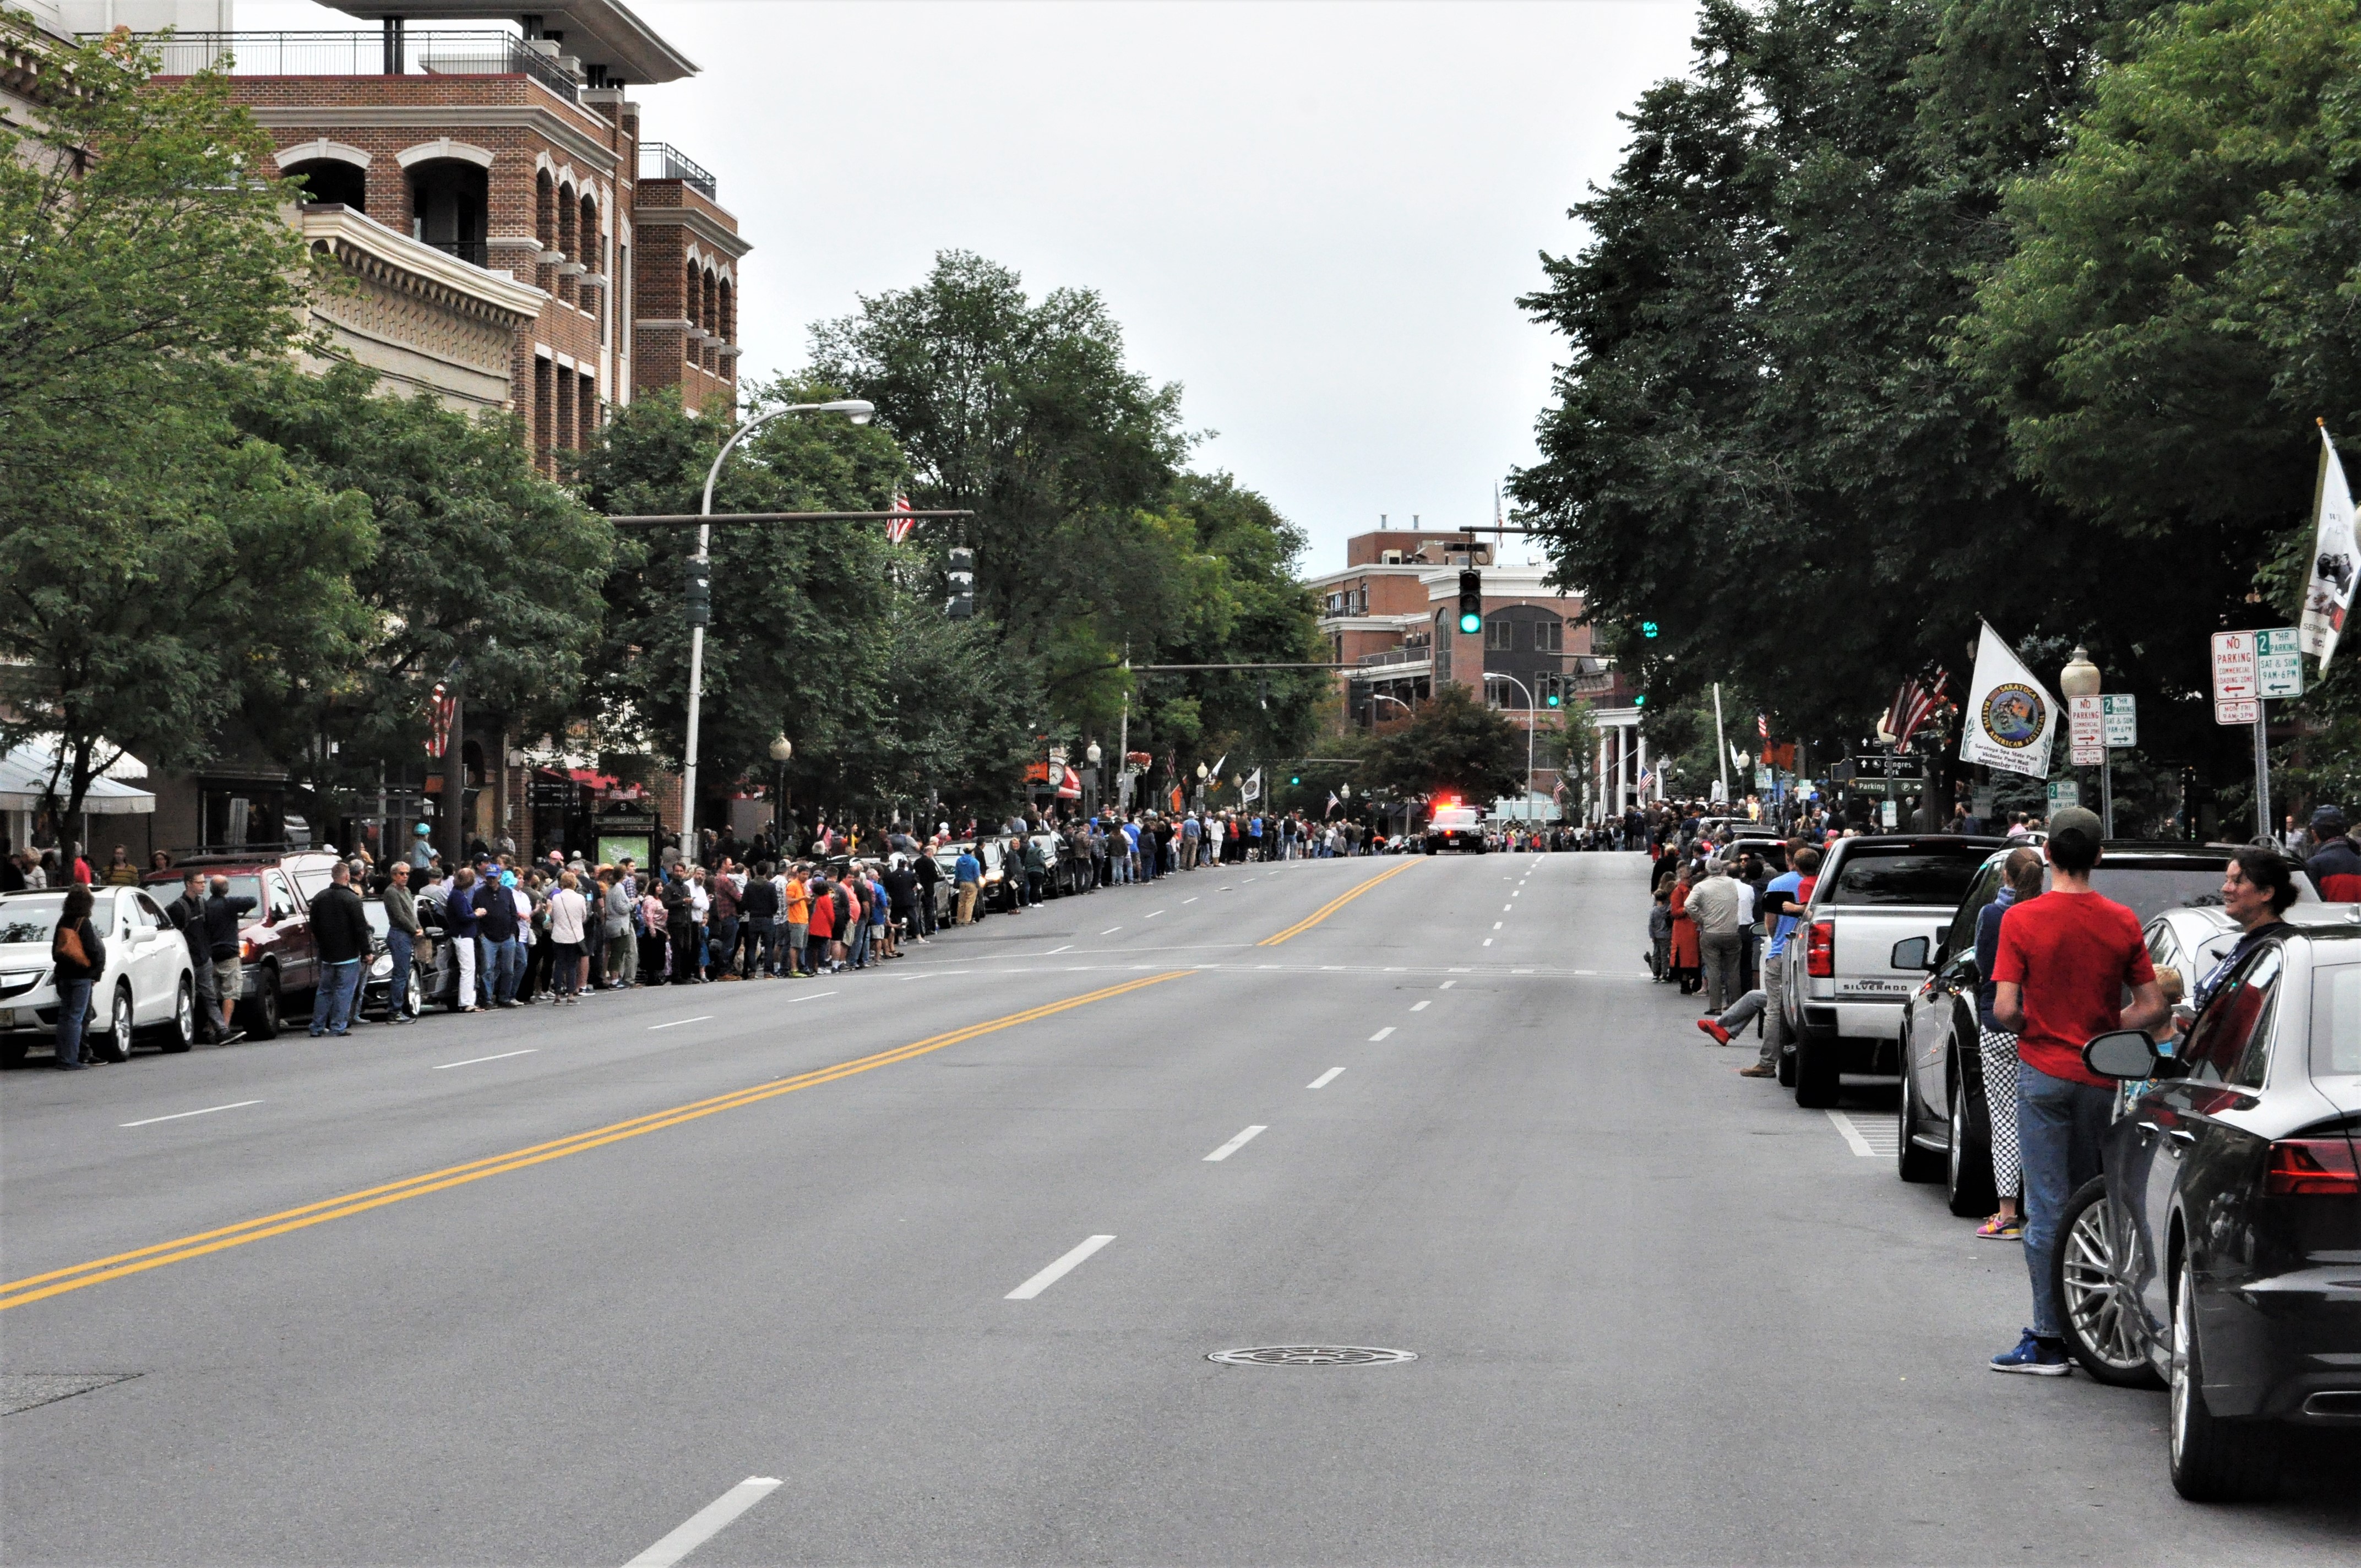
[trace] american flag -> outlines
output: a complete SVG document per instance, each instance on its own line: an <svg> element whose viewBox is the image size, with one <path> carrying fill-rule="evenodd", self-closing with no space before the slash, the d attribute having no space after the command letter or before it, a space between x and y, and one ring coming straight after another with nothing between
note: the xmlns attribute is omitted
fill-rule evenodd
<svg viewBox="0 0 2361 1568"><path fill-rule="evenodd" d="M1938 667L1930 681L1916 677L1905 681L1897 689L1882 726L1895 738L1896 746L1905 748L1913 734L1944 707L1949 678L1947 670Z"/></svg>
<svg viewBox="0 0 2361 1568"><path fill-rule="evenodd" d="M908 515L913 510L906 495L896 493L888 510L897 515L888 520L886 531L889 541L897 544L906 541L915 526L916 518Z"/></svg>

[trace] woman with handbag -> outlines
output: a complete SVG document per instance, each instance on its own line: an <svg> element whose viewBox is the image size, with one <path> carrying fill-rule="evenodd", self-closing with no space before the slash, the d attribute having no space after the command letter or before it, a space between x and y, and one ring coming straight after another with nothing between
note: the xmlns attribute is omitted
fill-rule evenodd
<svg viewBox="0 0 2361 1568"><path fill-rule="evenodd" d="M88 1018L93 982L104 971L106 960L104 945L90 917L95 904L89 885L82 884L69 889L52 938L51 955L60 1005L55 1034L56 1067L67 1070L79 1070L92 1064L82 1060L81 1049Z"/></svg>

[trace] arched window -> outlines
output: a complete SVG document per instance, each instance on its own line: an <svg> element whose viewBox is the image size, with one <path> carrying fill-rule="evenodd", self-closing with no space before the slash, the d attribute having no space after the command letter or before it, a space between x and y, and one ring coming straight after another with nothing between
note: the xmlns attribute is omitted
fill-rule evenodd
<svg viewBox="0 0 2361 1568"><path fill-rule="evenodd" d="M357 165L337 159L314 159L284 168L281 175L302 181L304 202L315 203L339 203L356 212L366 212L366 170Z"/></svg>
<svg viewBox="0 0 2361 1568"><path fill-rule="evenodd" d="M734 294L730 280L725 277L719 280L717 308L718 325L714 328L725 343L735 343Z"/></svg>
<svg viewBox="0 0 2361 1568"><path fill-rule="evenodd" d="M685 291L682 314L692 329L698 324L700 305L701 276L697 263L691 259L686 265L685 275ZM698 359L698 345L693 335L685 335L685 356L688 363L697 363Z"/></svg>
<svg viewBox="0 0 2361 1568"><path fill-rule="evenodd" d="M561 185L556 193L556 248L569 260L579 261L576 222L578 210L573 187Z"/></svg>
<svg viewBox="0 0 2361 1568"><path fill-rule="evenodd" d="M434 159L415 163L406 170L411 203L412 236L479 267L487 264L486 243L488 232L488 171L473 163L453 159Z"/></svg>
<svg viewBox="0 0 2361 1568"><path fill-rule="evenodd" d="M543 251L556 249L555 187L550 175L544 170L536 174L536 236Z"/></svg>
<svg viewBox="0 0 2361 1568"><path fill-rule="evenodd" d="M579 199L577 233L579 248L575 258L584 263L591 272L602 274L606 272L603 238L599 232L596 199L586 193Z"/></svg>

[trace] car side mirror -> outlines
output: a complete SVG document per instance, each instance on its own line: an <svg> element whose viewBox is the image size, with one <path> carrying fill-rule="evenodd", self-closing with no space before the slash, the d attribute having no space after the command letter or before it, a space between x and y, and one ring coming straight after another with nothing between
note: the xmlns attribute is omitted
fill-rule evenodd
<svg viewBox="0 0 2361 1568"><path fill-rule="evenodd" d="M2136 1081L2156 1076L2161 1058L2149 1036L2141 1030L2115 1030L2092 1037L2081 1049L2085 1068L2100 1077L2119 1080Z"/></svg>
<svg viewBox="0 0 2361 1568"><path fill-rule="evenodd" d="M1891 949L1890 965L1893 969L1930 971L1936 967L1931 956L1929 938L1919 936L1897 941Z"/></svg>

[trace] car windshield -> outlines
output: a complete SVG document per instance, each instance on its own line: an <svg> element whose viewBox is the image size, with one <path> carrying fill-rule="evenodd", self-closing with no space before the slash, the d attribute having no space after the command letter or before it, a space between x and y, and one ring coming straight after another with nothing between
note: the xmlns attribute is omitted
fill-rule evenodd
<svg viewBox="0 0 2361 1568"><path fill-rule="evenodd" d="M50 939L67 895L64 889L10 898L0 904L0 944L46 943ZM103 933L111 934L115 914L115 897L111 892L95 894L91 920Z"/></svg>
<svg viewBox="0 0 2361 1568"><path fill-rule="evenodd" d="M1478 819L1477 812L1469 809L1447 809L1435 813L1433 823L1439 828L1471 828L1477 826Z"/></svg>
<svg viewBox="0 0 2361 1568"><path fill-rule="evenodd" d="M380 938L390 931L390 920L383 901L377 899L368 899L363 904L365 918L373 934Z"/></svg>
<svg viewBox="0 0 2361 1568"><path fill-rule="evenodd" d="M2361 1075L2361 963L2346 963L2318 969L2312 977L2312 1076L2315 1078L2343 1078Z"/></svg>
<svg viewBox="0 0 2361 1568"><path fill-rule="evenodd" d="M1949 907L1959 905L1982 865L1984 850L1980 848L1971 850L1883 850L1847 854L1827 902L1839 905L1926 905Z"/></svg>

